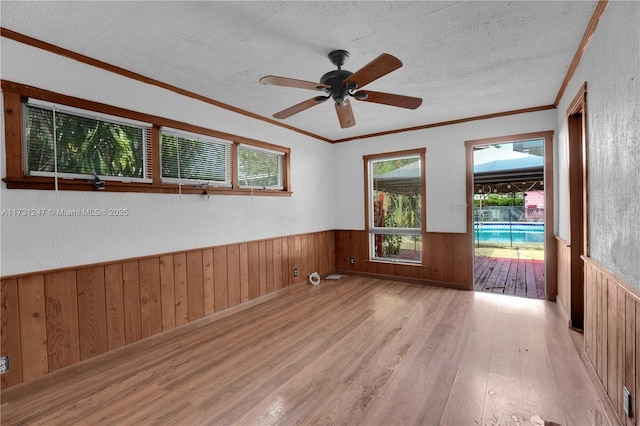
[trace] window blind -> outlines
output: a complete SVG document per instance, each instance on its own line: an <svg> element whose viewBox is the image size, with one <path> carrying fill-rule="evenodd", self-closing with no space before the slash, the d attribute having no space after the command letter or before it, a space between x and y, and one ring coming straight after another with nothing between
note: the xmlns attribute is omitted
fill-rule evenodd
<svg viewBox="0 0 640 426"><path fill-rule="evenodd" d="M188 182L196 184L203 184L221 186L231 186L231 142L217 139L206 136L163 127L161 131L161 153L162 175L163 181Z"/></svg>
<svg viewBox="0 0 640 426"><path fill-rule="evenodd" d="M151 178L148 165L150 135L147 124L91 112L64 106L60 107L43 102L30 100L24 105L25 123L25 163L27 174L37 176L50 176L54 174L66 178L92 178L94 173L102 178L127 181L147 181Z"/></svg>

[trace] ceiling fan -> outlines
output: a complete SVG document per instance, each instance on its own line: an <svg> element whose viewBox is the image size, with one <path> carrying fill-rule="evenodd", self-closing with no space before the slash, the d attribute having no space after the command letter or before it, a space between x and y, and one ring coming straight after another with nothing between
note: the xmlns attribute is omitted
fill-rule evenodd
<svg viewBox="0 0 640 426"><path fill-rule="evenodd" d="M328 54L329 60L338 68L324 74L321 78L319 83L276 76L266 76L260 79L260 83L273 85L307 89L325 92L329 96L317 96L287 108L273 115L276 119L284 119L333 98L341 128L347 128L355 125L355 120L352 108L348 98L350 96L359 101L372 102L410 109L417 109L421 104L423 99L409 96L359 89L375 80L401 67L402 63L399 59L389 54L383 53L354 73L341 69L349 57L349 52L342 50L334 50Z"/></svg>

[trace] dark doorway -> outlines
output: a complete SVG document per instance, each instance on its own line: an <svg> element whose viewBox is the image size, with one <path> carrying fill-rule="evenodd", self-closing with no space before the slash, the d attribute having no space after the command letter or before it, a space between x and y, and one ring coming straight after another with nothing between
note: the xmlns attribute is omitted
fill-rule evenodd
<svg viewBox="0 0 640 426"><path fill-rule="evenodd" d="M584 267L582 256L588 256L587 211L586 182L587 182L586 145L586 84L578 94L567 111L568 122L569 168L569 201L570 255L570 284L569 311L570 327L582 330L584 326Z"/></svg>

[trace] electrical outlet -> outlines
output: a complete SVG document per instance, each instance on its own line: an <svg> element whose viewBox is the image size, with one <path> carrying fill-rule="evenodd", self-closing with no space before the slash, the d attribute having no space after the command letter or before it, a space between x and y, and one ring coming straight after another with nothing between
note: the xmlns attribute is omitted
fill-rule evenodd
<svg viewBox="0 0 640 426"><path fill-rule="evenodd" d="M625 387L627 386L623 386L623 408L627 418L631 418L631 410L632 408L631 403L631 396L629 390Z"/></svg>
<svg viewBox="0 0 640 426"><path fill-rule="evenodd" d="M351 257L350 260L350 264L353 265L355 264L355 258Z"/></svg>
<svg viewBox="0 0 640 426"><path fill-rule="evenodd" d="M9 370L9 357L7 356L4 356L0 357L0 374L4 374L5 372Z"/></svg>
<svg viewBox="0 0 640 426"><path fill-rule="evenodd" d="M293 270L293 276L296 277L298 276L298 270L299 269L295 268Z"/></svg>

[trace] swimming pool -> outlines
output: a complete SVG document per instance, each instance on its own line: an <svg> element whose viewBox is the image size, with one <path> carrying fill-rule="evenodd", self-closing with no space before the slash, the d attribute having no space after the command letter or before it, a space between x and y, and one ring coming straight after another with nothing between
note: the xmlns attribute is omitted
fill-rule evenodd
<svg viewBox="0 0 640 426"><path fill-rule="evenodd" d="M520 223L511 225L503 223L476 223L474 226L474 241L481 243L509 244L513 243L522 244L544 244L544 224L540 223Z"/></svg>

